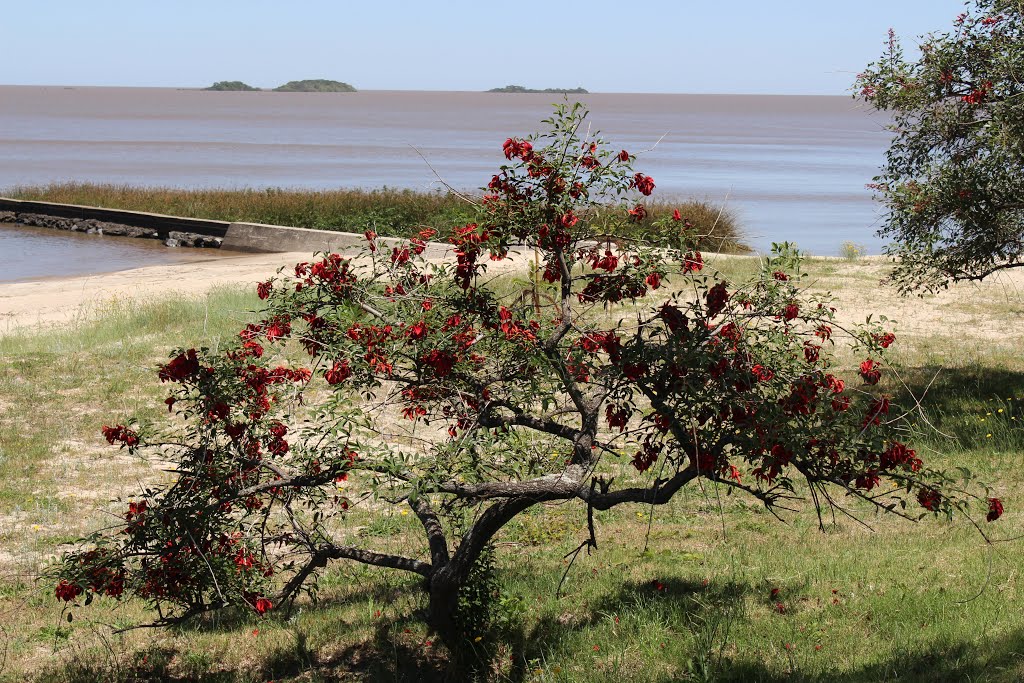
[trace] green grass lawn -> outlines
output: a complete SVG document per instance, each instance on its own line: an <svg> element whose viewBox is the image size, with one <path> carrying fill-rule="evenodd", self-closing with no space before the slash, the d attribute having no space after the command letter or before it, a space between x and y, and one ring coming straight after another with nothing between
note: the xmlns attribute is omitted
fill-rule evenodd
<svg viewBox="0 0 1024 683"><path fill-rule="evenodd" d="M807 263L814 287L830 289L853 308L869 291L876 311L899 310L899 373L886 390L923 396L914 442L932 464L969 467L991 483L1006 505L1005 519L986 528L996 542L988 544L968 522L885 518L854 504L864 525L839 516L820 523L809 505L778 522L754 502L707 485L686 487L668 506L619 508L596 515L598 550L577 560L558 591L569 553L585 537L585 508L575 503L536 508L504 529L495 543L497 631L479 636L494 654L493 681L606 681L610 683L676 681L1017 681L1024 678L1024 593L1021 588L1024 460L1024 333L1010 313L1006 287L992 285L930 299L903 301L877 287L882 263L830 260ZM0 679L15 681L440 681L446 654L427 632L419 615L425 604L413 576L336 562L322 576L318 602L262 619L228 611L173 629L112 633L111 627L140 623L148 616L141 602L95 604L66 621L48 583L35 580L42 566L78 535L111 522L117 497L131 497L143 483L172 475L105 445L99 427L133 416L168 420L154 366L179 345L217 345L237 332L259 302L248 293L222 289L200 299L112 303L91 318L66 328L10 333L0 340ZM381 550L422 547L414 518L386 505L373 515L357 508L350 518L351 531ZM750 258L715 261L734 279L751 269Z"/></svg>

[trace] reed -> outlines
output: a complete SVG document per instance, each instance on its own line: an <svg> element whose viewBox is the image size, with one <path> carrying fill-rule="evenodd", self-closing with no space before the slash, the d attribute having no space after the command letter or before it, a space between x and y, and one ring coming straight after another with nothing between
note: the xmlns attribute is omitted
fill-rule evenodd
<svg viewBox="0 0 1024 683"><path fill-rule="evenodd" d="M335 231L362 232L369 228L384 236L409 237L428 225L446 236L452 227L477 220L476 205L457 195L439 191L427 192L396 188L312 190L271 188L261 189L187 189L73 182L65 182L39 186L15 187L3 193L11 198L102 207L235 222L251 222ZM700 200L646 202L652 220L670 215L675 208L707 236L699 247L709 251L745 252L750 250L743 242L741 229L735 216L727 207ZM628 237L644 237L645 226L630 226Z"/></svg>

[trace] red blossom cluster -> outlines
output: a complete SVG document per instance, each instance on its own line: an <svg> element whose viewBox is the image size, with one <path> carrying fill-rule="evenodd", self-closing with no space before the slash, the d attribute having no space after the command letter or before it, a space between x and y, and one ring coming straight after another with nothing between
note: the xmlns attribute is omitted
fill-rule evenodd
<svg viewBox="0 0 1024 683"><path fill-rule="evenodd" d="M328 383L332 385L336 385L342 383L351 376L352 370L347 359L340 361L335 361L329 369L325 373L325 378Z"/></svg>
<svg viewBox="0 0 1024 683"><path fill-rule="evenodd" d="M969 93L961 97L962 101L968 104L975 105L980 104L985 101L992 89L993 85L991 81L987 80L983 82Z"/></svg>
<svg viewBox="0 0 1024 683"><path fill-rule="evenodd" d="M516 138L508 138L503 144L503 149L506 159L512 160L514 158L518 158L525 162L529 162L534 157L533 147L530 142Z"/></svg>
<svg viewBox="0 0 1024 683"><path fill-rule="evenodd" d="M68 602L73 600L84 591L79 585L71 583L62 579L55 588L55 597L60 600Z"/></svg>
<svg viewBox="0 0 1024 683"><path fill-rule="evenodd" d="M171 381L180 382L192 377L199 373L200 369L196 349L192 348L180 354L159 369L158 374L159 379L163 382Z"/></svg>
<svg viewBox="0 0 1024 683"><path fill-rule="evenodd" d="M648 212L645 206L641 204L637 204L631 209L627 211L631 221L636 222L641 222L648 216Z"/></svg>
<svg viewBox="0 0 1024 683"><path fill-rule="evenodd" d="M723 311L729 299L729 295L725 282L719 282L706 291L705 298L707 306L706 310L708 318L713 318Z"/></svg>
<svg viewBox="0 0 1024 683"><path fill-rule="evenodd" d="M105 424L102 428L102 434L109 444L120 443L130 448L136 446L140 441L138 433L124 425L107 426Z"/></svg>
<svg viewBox="0 0 1024 683"><path fill-rule="evenodd" d="M862 362L860 366L859 373L866 384L873 385L877 384L880 381L881 375L880 365L872 359L869 358Z"/></svg>
<svg viewBox="0 0 1024 683"><path fill-rule="evenodd" d="M994 522L1002 516L1003 512L1003 505L1001 500L997 498L989 498L988 500L989 508L986 516L987 522Z"/></svg>
<svg viewBox="0 0 1024 683"><path fill-rule="evenodd" d="M650 196L655 188L654 179L641 173L637 173L632 180L632 186L636 188L640 193L646 196Z"/></svg>
<svg viewBox="0 0 1024 683"><path fill-rule="evenodd" d="M885 333L875 333L871 335L872 340L882 348L889 348L895 341L895 336L893 333L887 332Z"/></svg>
<svg viewBox="0 0 1024 683"><path fill-rule="evenodd" d="M481 246L489 237L487 230L480 230L476 223L470 223L454 230L450 241L455 246L456 263L455 280L464 291L469 289L473 278L477 273L477 261L481 253Z"/></svg>

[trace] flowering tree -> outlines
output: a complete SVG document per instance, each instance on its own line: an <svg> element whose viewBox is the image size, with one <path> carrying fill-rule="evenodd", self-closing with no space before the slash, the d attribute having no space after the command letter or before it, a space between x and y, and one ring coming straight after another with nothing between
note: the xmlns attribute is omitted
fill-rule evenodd
<svg viewBox="0 0 1024 683"><path fill-rule="evenodd" d="M887 163L872 186L890 210L880 234L896 241L890 252L898 257L894 278L903 291L921 288L933 290L958 280L978 280L998 270L1024 265L1024 49L1024 5L1018 0L975 0L973 10L957 16L952 32L931 34L922 38L919 60L908 63L892 31L886 53L857 77L858 94L875 107L892 113L895 137L887 155Z"/></svg>
<svg viewBox="0 0 1024 683"><path fill-rule="evenodd" d="M585 112L578 106L558 108L545 135L504 142L507 164L490 180L478 221L451 232L454 263L427 263L422 255L433 230L407 242L384 243L368 231L366 253L353 261L331 253L257 287L266 310L228 349L177 349L158 375L173 388L165 404L180 417L164 435L128 424L103 428L108 442L175 463L176 481L139 492L115 528L97 533L56 567L57 596L68 602L130 593L150 601L165 624L228 605L245 605L262 614L294 598L329 561L343 560L418 573L429 598L429 623L449 644L458 641L457 597L494 535L521 512L546 501L575 501L591 512L628 504L664 505L685 485L702 478L750 495L773 510L806 493L821 513L846 495L910 518L914 498L925 513L951 514L980 499L991 521L1001 515L1001 503L966 492L961 479L927 467L896 431L901 419L889 397L874 390L886 368L880 359L895 337L876 325L849 332L836 323L828 298L808 296L800 287L799 257L787 248L766 260L760 276L739 287L707 273L692 226L679 213L650 229L659 242L595 240L592 225L647 221L643 198L654 191L654 180L633 170L634 156L580 134ZM343 534L341 522L360 505L373 512L385 503L407 505L422 529L423 546L401 555L375 550L366 539ZM540 298L500 296L486 268L521 249L534 254ZM866 354L855 391L831 369L830 350L841 335ZM592 519L580 549L597 546Z"/></svg>

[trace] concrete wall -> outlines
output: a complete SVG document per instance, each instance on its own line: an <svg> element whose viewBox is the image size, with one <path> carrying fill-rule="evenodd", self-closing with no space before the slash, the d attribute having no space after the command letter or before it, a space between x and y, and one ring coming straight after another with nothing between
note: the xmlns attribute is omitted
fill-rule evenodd
<svg viewBox="0 0 1024 683"><path fill-rule="evenodd" d="M246 252L302 252L329 251L339 252L358 248L366 244L364 236L348 233L316 230L283 226L248 223L231 223L228 228L222 245L223 249Z"/></svg>
<svg viewBox="0 0 1024 683"><path fill-rule="evenodd" d="M353 252L365 247L367 243L365 237L361 234L249 223L232 223L228 228L221 249L246 252ZM442 243L430 242L424 254L429 258L440 258L450 251L450 246ZM389 249L407 241L394 238L381 237L376 240L380 248Z"/></svg>
<svg viewBox="0 0 1024 683"><path fill-rule="evenodd" d="M0 198L0 211L18 214L43 215L60 218L84 221L89 220L154 230L161 239L167 239L170 232L190 233L221 238L226 234L229 222L171 216L159 214L65 204L29 201Z"/></svg>

